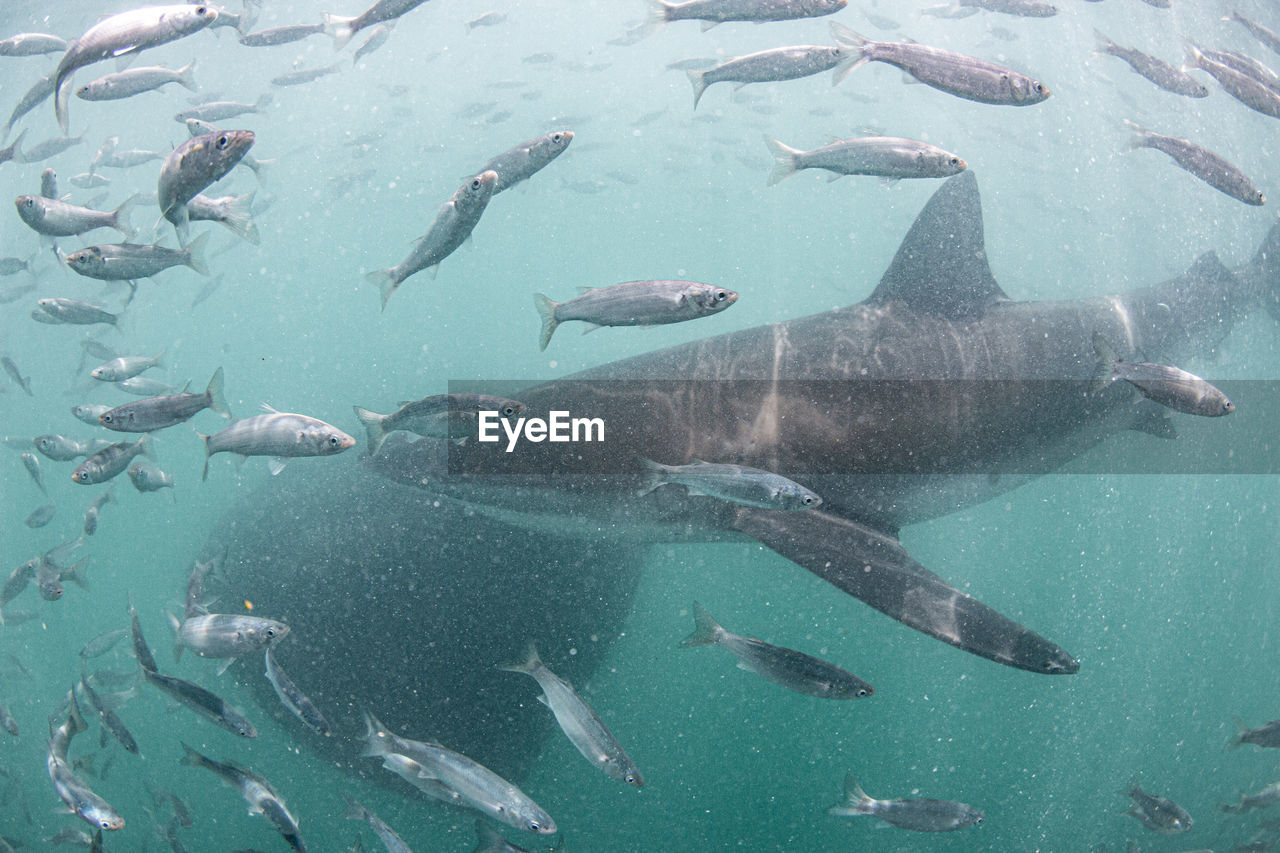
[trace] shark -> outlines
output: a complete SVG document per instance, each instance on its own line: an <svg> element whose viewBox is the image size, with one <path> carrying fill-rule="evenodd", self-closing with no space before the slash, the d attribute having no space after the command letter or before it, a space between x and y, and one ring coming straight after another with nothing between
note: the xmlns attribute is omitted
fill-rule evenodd
<svg viewBox="0 0 1280 853"><path fill-rule="evenodd" d="M610 432L600 444L525 443L516 452L470 439L460 444L398 433L364 463L384 477L432 492L500 520L577 539L653 542L755 540L896 621L961 650L1019 670L1056 675L1077 673L1080 663L1062 647L971 596L912 558L898 539L903 527L978 504L1061 467L1120 432L1135 430L1172 438L1171 415L1124 382L1099 382L1098 336L1122 352L1171 362L1211 355L1236 323L1262 307L1280 320L1280 225L1274 227L1250 262L1230 270L1210 251L1174 279L1122 293L1067 301L1014 301L999 287L987 260L980 193L975 175L968 170L944 182L922 209L870 297L848 307L686 343L604 365L513 393L531 414L556 411L602 414ZM734 504L671 483L649 491L644 466L649 459L670 465L702 460L743 465L781 474L814 490L824 499L817 509L789 511Z"/></svg>

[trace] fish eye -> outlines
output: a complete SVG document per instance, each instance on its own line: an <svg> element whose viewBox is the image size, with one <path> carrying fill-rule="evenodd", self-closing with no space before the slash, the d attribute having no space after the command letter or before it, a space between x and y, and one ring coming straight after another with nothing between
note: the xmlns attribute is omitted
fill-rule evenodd
<svg viewBox="0 0 1280 853"><path fill-rule="evenodd" d="M982 817L978 817L975 821L976 826L977 825L981 825L983 822L984 818Z"/></svg>
<svg viewBox="0 0 1280 853"><path fill-rule="evenodd" d="M107 819L102 819L98 822L100 827L104 829L111 829L111 821Z"/></svg>
<svg viewBox="0 0 1280 853"><path fill-rule="evenodd" d="M541 828L539 822L532 820L528 822L529 830L536 832Z"/></svg>
<svg viewBox="0 0 1280 853"><path fill-rule="evenodd" d="M109 414L103 414L100 418L101 422L105 424L109 424L113 422L113 416Z"/></svg>
<svg viewBox="0 0 1280 853"><path fill-rule="evenodd" d="M330 445L336 447L340 445L340 440L335 436L330 436L329 441Z"/></svg>
<svg viewBox="0 0 1280 853"><path fill-rule="evenodd" d="M478 190L482 185L482 183L478 177L471 182L471 189Z"/></svg>
<svg viewBox="0 0 1280 853"><path fill-rule="evenodd" d="M805 495L802 499L802 503L807 506L814 504L814 497L811 495Z"/></svg>
<svg viewBox="0 0 1280 853"><path fill-rule="evenodd" d="M507 405L503 409L503 415L506 417L510 417L516 414L516 410L514 406Z"/></svg>
<svg viewBox="0 0 1280 853"><path fill-rule="evenodd" d="M554 133L551 140L555 143L560 143L563 139L563 133Z"/></svg>
<svg viewBox="0 0 1280 853"><path fill-rule="evenodd" d="M270 628L270 627L265 630L265 635L269 638L273 638L276 636L276 632L274 628Z"/></svg>
<svg viewBox="0 0 1280 853"><path fill-rule="evenodd" d="M224 134L218 137L215 144L218 149L224 149L230 144L230 137Z"/></svg>
<svg viewBox="0 0 1280 853"><path fill-rule="evenodd" d="M197 16L202 16L206 15L208 11L207 7L203 6L198 6L195 11Z"/></svg>
<svg viewBox="0 0 1280 853"><path fill-rule="evenodd" d="M25 206L29 208L34 207L35 203L33 198L29 197L24 201Z"/></svg>
<svg viewBox="0 0 1280 853"><path fill-rule="evenodd" d="M868 691L864 688L860 688L856 694L860 697L864 697L868 695Z"/></svg>
<svg viewBox="0 0 1280 853"><path fill-rule="evenodd" d="M950 165L958 166L960 161L958 157L952 157L949 161Z"/></svg>
<svg viewBox="0 0 1280 853"><path fill-rule="evenodd" d="M724 290L716 291L715 297L716 301L723 301L728 298L728 294Z"/></svg>

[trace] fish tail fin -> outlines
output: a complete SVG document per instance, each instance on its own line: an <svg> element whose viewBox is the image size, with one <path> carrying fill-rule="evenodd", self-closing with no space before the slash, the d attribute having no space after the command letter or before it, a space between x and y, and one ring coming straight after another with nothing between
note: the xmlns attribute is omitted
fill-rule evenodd
<svg viewBox="0 0 1280 853"><path fill-rule="evenodd" d="M680 647L692 647L717 644L724 630L719 624L701 604L696 601L693 604L695 623L695 630L680 642Z"/></svg>
<svg viewBox="0 0 1280 853"><path fill-rule="evenodd" d="M197 432L197 434L202 441L205 453L205 458L202 476L202 482L207 481L209 469L209 460L212 454L210 447L209 441L211 437L210 435Z"/></svg>
<svg viewBox="0 0 1280 853"><path fill-rule="evenodd" d="M14 140L9 147L12 152L12 158L15 163L26 163L25 158L21 152L21 144L26 135L27 131L25 128Z"/></svg>
<svg viewBox="0 0 1280 853"><path fill-rule="evenodd" d="M134 238L136 231L130 219L133 210L139 202L140 195L136 193L126 199L113 211L110 224L130 241Z"/></svg>
<svg viewBox="0 0 1280 853"><path fill-rule="evenodd" d="M1093 32L1096 42L1095 54L1106 54L1112 48L1116 47L1115 43L1106 35L1097 28L1093 28Z"/></svg>
<svg viewBox="0 0 1280 853"><path fill-rule="evenodd" d="M215 371L208 383L205 393L207 400L207 408L229 420L232 416L224 394L224 376L223 369L220 365Z"/></svg>
<svg viewBox="0 0 1280 853"><path fill-rule="evenodd" d="M260 245L260 236L252 217L252 206L256 191L246 194L232 197L230 201L225 207L223 218L218 221L238 236L254 245Z"/></svg>
<svg viewBox="0 0 1280 853"><path fill-rule="evenodd" d="M368 451L370 456L376 456L387 434L383 424L386 416L371 411L358 406L353 406L354 413L366 431L368 442Z"/></svg>
<svg viewBox="0 0 1280 853"><path fill-rule="evenodd" d="M197 86L194 77L195 61L194 59L185 66L177 71L178 77L177 82L185 88L191 91L197 91Z"/></svg>
<svg viewBox="0 0 1280 853"><path fill-rule="evenodd" d="M274 96L270 91L260 96L254 103L254 112L260 112L266 107L271 105L274 101Z"/></svg>
<svg viewBox="0 0 1280 853"><path fill-rule="evenodd" d="M85 574L88 567L89 558L85 557L66 569L66 579L74 583L82 589L88 591L90 588Z"/></svg>
<svg viewBox="0 0 1280 853"><path fill-rule="evenodd" d="M847 773L844 780L844 798L842 802L827 811L832 814L863 815L873 813L872 806L876 801L866 794L857 782L851 773Z"/></svg>
<svg viewBox="0 0 1280 853"><path fill-rule="evenodd" d="M768 186L774 186L797 171L797 156L802 152L798 149L792 148L765 134L764 140L775 160L775 166L768 179Z"/></svg>
<svg viewBox="0 0 1280 853"><path fill-rule="evenodd" d="M70 734L73 736L85 731L87 726L80 709L76 697L76 692L74 686L70 693L70 706L68 719L70 724Z"/></svg>
<svg viewBox="0 0 1280 853"><path fill-rule="evenodd" d="M260 184L265 183L265 173L270 172L272 167L276 165L278 161L275 157L271 159L255 159L246 165L253 170L257 179Z"/></svg>
<svg viewBox="0 0 1280 853"><path fill-rule="evenodd" d="M639 491L640 496L646 494L669 482L667 475L667 467L644 457L641 461L645 469L645 481Z"/></svg>
<svg viewBox="0 0 1280 853"><path fill-rule="evenodd" d="M539 342L540 350L545 351L559 323L555 312L560 303L557 303L540 293L534 293L534 303L541 319L541 328Z"/></svg>
<svg viewBox="0 0 1280 853"><path fill-rule="evenodd" d="M851 50L847 56L841 58L833 70L831 85L834 87L838 85L852 73L859 66L861 57L860 52Z"/></svg>
<svg viewBox="0 0 1280 853"><path fill-rule="evenodd" d="M848 27L832 20L830 24L830 32L840 47L850 50L853 56L849 66L842 71L841 79L870 60L870 47L874 42Z"/></svg>
<svg viewBox="0 0 1280 853"><path fill-rule="evenodd" d="M209 272L204 255L204 250L209 238L209 231L201 234L186 247L184 251L187 256L185 264L200 274L207 276Z"/></svg>
<svg viewBox="0 0 1280 853"><path fill-rule="evenodd" d="M1231 739L1224 748L1224 751L1235 750L1244 744L1244 738L1249 730L1245 723L1239 717L1235 721L1235 729Z"/></svg>
<svg viewBox="0 0 1280 853"><path fill-rule="evenodd" d="M334 39L334 50L339 51L349 42L353 34L351 25L355 18L336 15L327 13L323 15L324 31Z"/></svg>
<svg viewBox="0 0 1280 853"><path fill-rule="evenodd" d="M503 845L508 844L500 833L488 826L481 820L477 818L475 826L478 844L473 853L482 853L504 849Z"/></svg>
<svg viewBox="0 0 1280 853"><path fill-rule="evenodd" d="M184 742L180 741L183 751L183 756L180 760L180 764L187 766L192 766L197 767L204 766L208 761L202 754L192 748Z"/></svg>
<svg viewBox="0 0 1280 853"><path fill-rule="evenodd" d="M169 624L174 633L174 646L173 651L175 662L179 662L183 653L184 647L181 630L181 623L172 613L167 613Z"/></svg>
<svg viewBox="0 0 1280 853"><path fill-rule="evenodd" d="M646 37L658 31L673 19L672 12L674 5L666 0L652 0L649 6L649 13L641 34Z"/></svg>
<svg viewBox="0 0 1280 853"><path fill-rule="evenodd" d="M705 79L705 72L698 70L688 70L686 73L693 88L694 100L694 109L696 110L700 100L708 85Z"/></svg>
<svg viewBox="0 0 1280 853"><path fill-rule="evenodd" d="M382 310L385 311L387 303L399 285L395 278L393 268L376 270L365 275L365 280L376 285L380 289Z"/></svg>
<svg viewBox="0 0 1280 853"><path fill-rule="evenodd" d="M56 78L54 91L55 111L57 122L64 136L69 134L68 93L71 87L72 75Z"/></svg>
<svg viewBox="0 0 1280 853"><path fill-rule="evenodd" d="M1124 151L1125 153L1142 148L1148 147L1148 143L1152 135L1152 131L1132 121L1125 119L1124 124L1133 131L1134 135L1130 140Z"/></svg>
<svg viewBox="0 0 1280 853"><path fill-rule="evenodd" d="M363 713L366 728L365 741L366 745L364 751L361 753L362 757L378 757L388 754L389 748L386 742L389 732L385 725L366 709Z"/></svg>
<svg viewBox="0 0 1280 853"><path fill-rule="evenodd" d="M537 650L536 645L533 641L529 641L526 648L526 655L523 661L513 663L499 666L498 669L508 671L530 674L542 667L543 665Z"/></svg>
<svg viewBox="0 0 1280 853"><path fill-rule="evenodd" d="M367 820L370 814L367 809L354 798L344 792L343 797L347 804L348 809L345 815L346 819L353 820Z"/></svg>

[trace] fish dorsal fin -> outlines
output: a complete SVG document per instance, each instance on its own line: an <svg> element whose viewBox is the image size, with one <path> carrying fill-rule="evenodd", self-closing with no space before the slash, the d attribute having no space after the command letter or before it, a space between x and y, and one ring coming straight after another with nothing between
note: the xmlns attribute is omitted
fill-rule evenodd
<svg viewBox="0 0 1280 853"><path fill-rule="evenodd" d="M890 266L867 302L874 305L900 301L917 312L957 319L976 316L996 302L1007 299L991 273L986 257L980 197L974 173L966 171L948 180L935 193L917 217Z"/></svg>

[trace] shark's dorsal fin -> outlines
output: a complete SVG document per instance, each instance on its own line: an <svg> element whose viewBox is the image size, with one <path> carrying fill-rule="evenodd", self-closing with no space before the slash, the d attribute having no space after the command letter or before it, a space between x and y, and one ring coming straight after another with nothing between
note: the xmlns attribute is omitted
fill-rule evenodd
<svg viewBox="0 0 1280 853"><path fill-rule="evenodd" d="M980 197L974 173L966 171L948 180L935 193L918 216L876 289L867 302L873 304L900 302L919 312L958 319L979 315L996 302L1007 298L993 277L986 258Z"/></svg>

